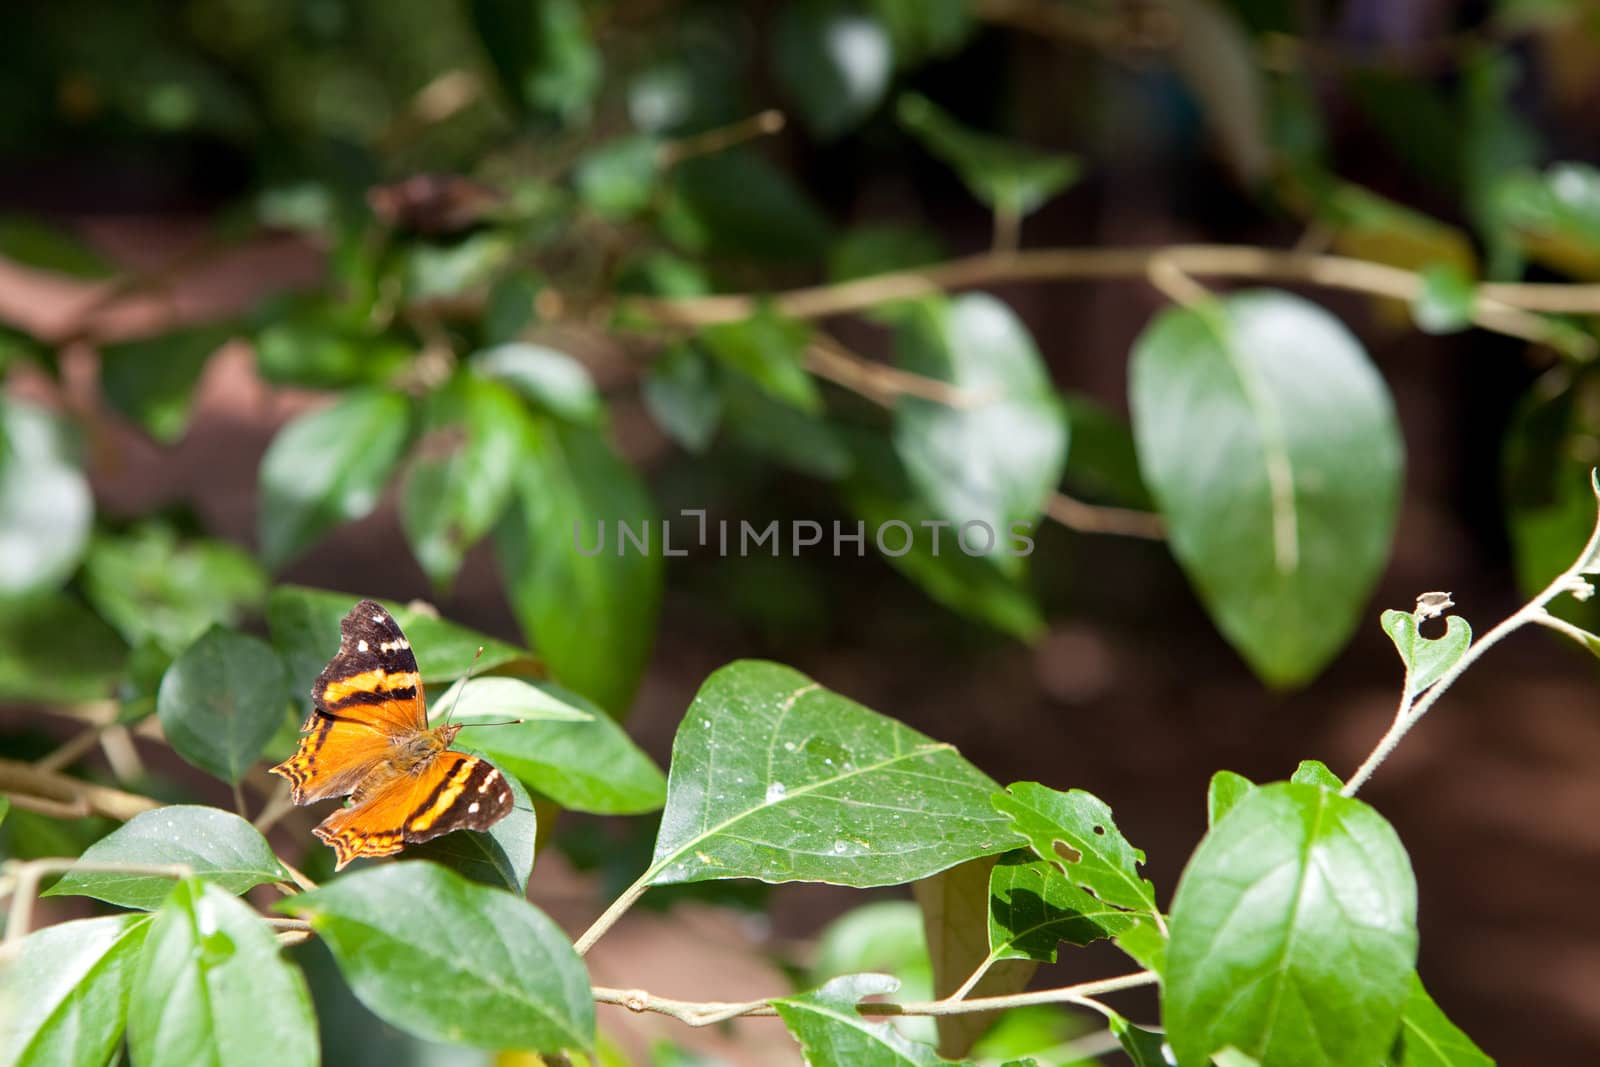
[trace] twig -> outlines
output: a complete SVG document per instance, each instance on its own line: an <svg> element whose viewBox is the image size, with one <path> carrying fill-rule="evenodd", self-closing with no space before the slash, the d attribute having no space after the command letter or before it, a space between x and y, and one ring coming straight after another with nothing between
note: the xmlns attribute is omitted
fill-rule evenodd
<svg viewBox="0 0 1600 1067"><path fill-rule="evenodd" d="M278 857L278 862L288 872L295 883L301 890L309 892L318 888L317 884L291 864Z"/></svg>
<svg viewBox="0 0 1600 1067"><path fill-rule="evenodd" d="M22 762L0 759L0 793L11 795L16 802L25 797L66 804L79 804L86 809L82 814L98 814L124 822L142 812L161 806L158 802L145 797L108 787L82 781L53 771L43 770Z"/></svg>
<svg viewBox="0 0 1600 1067"><path fill-rule="evenodd" d="M775 109L768 109L733 123L663 144L658 152L658 163L665 169L690 158L718 153L748 140L779 133L787 123L783 113Z"/></svg>
<svg viewBox="0 0 1600 1067"><path fill-rule="evenodd" d="M1082 533L1118 535L1149 540L1163 540L1165 536L1164 522L1159 514L1117 507L1088 504L1058 491L1048 499L1045 506L1046 516L1068 528Z"/></svg>
<svg viewBox="0 0 1600 1067"><path fill-rule="evenodd" d="M837 341L824 334L818 334L806 352L806 366L811 372L854 392L881 406L890 407L900 397L916 397L958 409L978 407L996 398L991 391L964 390L947 382L868 360L850 351Z"/></svg>
<svg viewBox="0 0 1600 1067"><path fill-rule="evenodd" d="M1213 294L1197 282L1170 257L1155 257L1149 264L1147 276L1152 285L1174 302L1187 307L1192 307L1206 302Z"/></svg>
<svg viewBox="0 0 1600 1067"><path fill-rule="evenodd" d="M264 806L253 821L254 827L264 835L295 807L291 799L291 788L287 780L279 779L266 799Z"/></svg>
<svg viewBox="0 0 1600 1067"><path fill-rule="evenodd" d="M69 871L131 874L180 878L191 877L193 869L183 864L146 865L115 862L86 861L76 858L49 857L9 865L15 873L15 881L12 887L13 896L3 945L8 951L26 935L31 925L31 913L41 879L49 875Z"/></svg>

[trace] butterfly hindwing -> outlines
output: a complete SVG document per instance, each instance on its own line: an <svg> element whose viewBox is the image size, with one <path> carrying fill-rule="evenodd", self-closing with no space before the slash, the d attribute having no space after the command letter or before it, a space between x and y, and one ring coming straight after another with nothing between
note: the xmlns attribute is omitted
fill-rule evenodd
<svg viewBox="0 0 1600 1067"><path fill-rule="evenodd" d="M427 727L422 679L410 644L389 612L374 601L362 600L342 619L340 650L320 674L311 693L317 710L334 718L369 724L389 732L421 731Z"/></svg>

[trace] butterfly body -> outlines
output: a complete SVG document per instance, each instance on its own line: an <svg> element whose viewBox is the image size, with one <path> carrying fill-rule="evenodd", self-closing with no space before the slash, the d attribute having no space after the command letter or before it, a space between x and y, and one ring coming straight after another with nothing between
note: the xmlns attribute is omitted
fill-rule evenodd
<svg viewBox="0 0 1600 1067"><path fill-rule="evenodd" d="M303 726L300 745L294 756L270 770L291 782L291 798L296 805L348 794L351 803L319 824L312 832L334 848L339 869L358 856L383 856L458 829L486 830L512 810L513 795L502 773L486 761L450 748L461 726L428 727L421 677L408 642L390 614L374 601L360 601L341 622L341 647L312 687L313 710Z"/></svg>

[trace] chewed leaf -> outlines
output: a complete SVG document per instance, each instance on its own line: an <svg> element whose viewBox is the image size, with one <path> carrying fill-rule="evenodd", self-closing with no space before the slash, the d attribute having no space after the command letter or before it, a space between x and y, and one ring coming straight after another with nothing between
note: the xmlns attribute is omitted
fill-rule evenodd
<svg viewBox="0 0 1600 1067"><path fill-rule="evenodd" d="M1021 852L1003 856L990 874L989 939L991 952L996 959L1028 959L1055 963L1060 941L1081 945L1122 932L1137 923L1137 917L1094 898L1065 878L1055 864Z"/></svg>
<svg viewBox="0 0 1600 1067"><path fill-rule="evenodd" d="M801 1046L807 1062L815 1064L858 1064L864 1067L927 1067L947 1063L930 1047L907 1039L892 1027L866 1019L855 1009L858 1002L868 996L892 993L899 987L899 980L887 975L870 973L842 976L811 992L770 1002Z"/></svg>
<svg viewBox="0 0 1600 1067"><path fill-rule="evenodd" d="M1417 615L1389 609L1383 613L1381 621L1384 630L1391 639L1407 668L1407 698L1414 698L1435 682L1465 654L1472 641L1471 627L1462 616L1448 616L1446 633L1438 638L1427 638L1419 633Z"/></svg>
<svg viewBox="0 0 1600 1067"><path fill-rule="evenodd" d="M1117 828L1107 805L1083 789L1063 793L1033 782L1020 782L991 798L996 809L1012 818L1013 829L1024 836L1037 855L1059 867L1078 886L1103 902L1128 910L1153 914L1157 910L1153 885L1138 874L1137 867L1145 861L1145 854L1132 846Z"/></svg>

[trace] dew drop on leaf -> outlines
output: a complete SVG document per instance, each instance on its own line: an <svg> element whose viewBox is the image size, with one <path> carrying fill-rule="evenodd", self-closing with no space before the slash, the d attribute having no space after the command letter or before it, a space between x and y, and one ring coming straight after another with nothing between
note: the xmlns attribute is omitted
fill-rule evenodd
<svg viewBox="0 0 1600 1067"><path fill-rule="evenodd" d="M781 782L774 782L768 785L765 796L766 803L774 803L783 798L786 794L786 786Z"/></svg>

